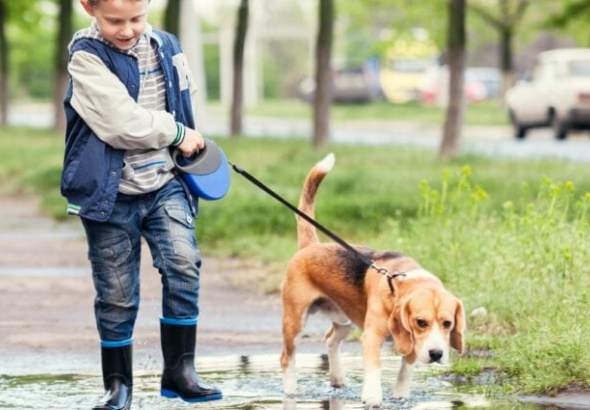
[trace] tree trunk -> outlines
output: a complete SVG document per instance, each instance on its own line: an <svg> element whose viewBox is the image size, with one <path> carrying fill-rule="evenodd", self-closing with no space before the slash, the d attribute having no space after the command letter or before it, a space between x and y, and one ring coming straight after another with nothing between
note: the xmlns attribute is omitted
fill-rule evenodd
<svg viewBox="0 0 590 410"><path fill-rule="evenodd" d="M244 55L246 39L248 27L248 21L249 9L248 0L241 0L240 8L239 6L233 53L233 82L231 112L231 137L239 137L242 133L243 100L244 78Z"/></svg>
<svg viewBox="0 0 590 410"><path fill-rule="evenodd" d="M7 125L9 92L8 83L8 45L6 35L7 7L5 0L0 0L0 105L1 103L0 112L0 124L3 126Z"/></svg>
<svg viewBox="0 0 590 410"><path fill-rule="evenodd" d="M181 7L180 2L182 0L168 0L164 16L164 30L179 37L180 33L180 11Z"/></svg>
<svg viewBox="0 0 590 410"><path fill-rule="evenodd" d="M501 41L501 67L503 79L502 80L502 95L505 95L506 91L512 86L514 76L512 43L513 39L513 33L511 27L505 27L500 31Z"/></svg>
<svg viewBox="0 0 590 410"><path fill-rule="evenodd" d="M502 83L502 95L504 95L506 90L512 85L514 78L513 55L513 38L526 11L529 4L529 0L498 0L499 12L497 17L492 15L487 9L478 5L472 1L469 6L485 21L498 31L500 46L500 68L503 76ZM510 5L516 6L511 11Z"/></svg>
<svg viewBox="0 0 590 410"><path fill-rule="evenodd" d="M313 143L315 147L320 147L328 143L330 130L330 111L332 88L331 61L331 53L333 32L334 12L334 5L333 0L319 0L319 26L316 50L316 86L314 98L314 116Z"/></svg>
<svg viewBox="0 0 590 410"><path fill-rule="evenodd" d="M73 8L71 0L60 0L60 6L58 30L56 42L55 78L53 102L54 106L54 130L57 132L64 132L66 127L66 120L63 108L63 99L67 89L69 78L67 70L68 56L69 55L67 47L70 40L73 34L72 21Z"/></svg>
<svg viewBox="0 0 590 410"><path fill-rule="evenodd" d="M466 0L449 0L448 16L449 14L447 38L450 75L449 88L449 102L447 107L442 140L439 155L440 159L451 159L457 157L459 153L459 141L462 129L463 114L464 108L464 76L466 57L466 35L465 22Z"/></svg>

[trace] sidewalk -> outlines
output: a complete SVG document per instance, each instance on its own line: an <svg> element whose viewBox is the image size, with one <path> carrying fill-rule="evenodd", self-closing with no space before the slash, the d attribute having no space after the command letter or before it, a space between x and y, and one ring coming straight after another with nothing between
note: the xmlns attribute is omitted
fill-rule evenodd
<svg viewBox="0 0 590 410"><path fill-rule="evenodd" d="M0 197L0 316L0 374L69 373L97 373L99 360L99 347L93 312L94 293L89 264L86 258L86 244L81 226L75 218L59 223L38 214L36 199L28 197ZM239 261L205 258L202 271L198 344L197 351L199 355L234 355L279 354L282 346L280 297L276 294L267 295L256 289L256 283L246 287L242 284L259 279L263 267ZM159 318L161 313L159 273L152 267L149 250L145 244L142 250L142 301L134 335L136 363L145 368L158 368L160 359ZM321 340L328 323L318 319L306 327L306 333L311 336L302 345L302 351L323 353L325 349Z"/></svg>

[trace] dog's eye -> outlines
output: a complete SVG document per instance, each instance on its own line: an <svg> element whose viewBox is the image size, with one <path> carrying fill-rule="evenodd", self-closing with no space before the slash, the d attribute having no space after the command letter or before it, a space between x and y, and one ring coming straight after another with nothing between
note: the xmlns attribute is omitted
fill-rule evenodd
<svg viewBox="0 0 590 410"><path fill-rule="evenodd" d="M424 320L420 319L419 318L416 322L419 328L423 328L423 329L428 327L428 322Z"/></svg>
<svg viewBox="0 0 590 410"><path fill-rule="evenodd" d="M452 322L447 320L444 320L442 324L443 328L448 329L452 327Z"/></svg>

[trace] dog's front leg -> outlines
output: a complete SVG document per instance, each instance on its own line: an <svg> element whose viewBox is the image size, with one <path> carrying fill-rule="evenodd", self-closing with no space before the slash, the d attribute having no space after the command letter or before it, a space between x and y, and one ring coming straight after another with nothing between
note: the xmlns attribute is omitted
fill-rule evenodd
<svg viewBox="0 0 590 410"><path fill-rule="evenodd" d="M382 401L381 373L380 358L380 349L385 337L379 333L366 328L361 338L364 364L364 383L362 393L362 401L369 407L381 405Z"/></svg>
<svg viewBox="0 0 590 410"><path fill-rule="evenodd" d="M400 398L405 398L409 397L410 393L410 388L412 380L414 369L414 364L409 364L405 355L402 359L402 363L399 371L397 379L396 384L393 391L393 397Z"/></svg>

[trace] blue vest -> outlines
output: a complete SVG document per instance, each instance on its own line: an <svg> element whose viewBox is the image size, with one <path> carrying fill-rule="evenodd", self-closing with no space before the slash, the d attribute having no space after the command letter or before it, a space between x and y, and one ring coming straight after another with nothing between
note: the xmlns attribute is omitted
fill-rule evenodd
<svg viewBox="0 0 590 410"><path fill-rule="evenodd" d="M94 221L106 221L111 215L117 195L123 164L124 150L116 149L101 141L71 106L71 101L73 89L71 80L64 102L67 122L64 163L61 181L61 192L68 202L68 212ZM190 89L181 90L178 72L173 63L172 57L183 52L174 35L157 30L152 30L152 40L157 41L159 58L167 87L167 111L175 116L175 120L191 128L195 128L191 102ZM136 58L120 51L98 40L90 38L81 38L74 43L70 50L70 59L76 51L88 52L99 57L126 87L131 97L136 101L139 93L140 79L139 68Z"/></svg>

